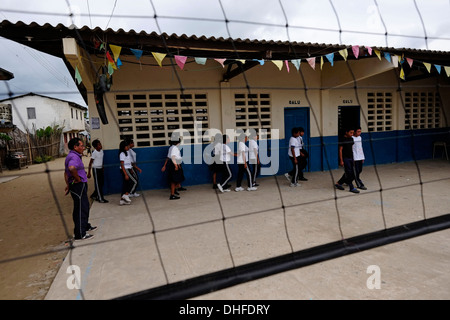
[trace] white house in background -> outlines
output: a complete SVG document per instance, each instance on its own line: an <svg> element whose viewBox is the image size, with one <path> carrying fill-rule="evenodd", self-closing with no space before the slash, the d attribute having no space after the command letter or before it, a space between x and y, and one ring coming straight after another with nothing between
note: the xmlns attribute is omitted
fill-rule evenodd
<svg viewBox="0 0 450 320"><path fill-rule="evenodd" d="M0 107L11 109L12 122L17 128L24 132L32 132L36 129L44 128L56 125L63 127L64 152L67 152L67 142L72 138L79 135L79 133L85 131L85 114L88 108L72 102L33 93L29 93L24 95L14 97L8 99L0 100Z"/></svg>

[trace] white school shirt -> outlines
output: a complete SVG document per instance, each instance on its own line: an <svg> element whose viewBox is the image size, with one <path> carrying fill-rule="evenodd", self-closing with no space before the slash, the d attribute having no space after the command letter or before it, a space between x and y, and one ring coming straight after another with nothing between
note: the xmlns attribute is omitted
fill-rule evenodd
<svg viewBox="0 0 450 320"><path fill-rule="evenodd" d="M136 153L133 151L135 150L129 149L128 152L130 154L130 158L132 163L137 163L136 158Z"/></svg>
<svg viewBox="0 0 450 320"><path fill-rule="evenodd" d="M258 145L256 141L256 140L251 139L250 141L249 139L249 156L248 160L256 160L257 158L258 149L259 149ZM256 148L256 152L255 154L255 150Z"/></svg>
<svg viewBox="0 0 450 320"><path fill-rule="evenodd" d="M93 152L92 151L91 159L93 160L92 167L92 168L101 169L103 166L103 159L104 153L103 155L103 150L97 151L95 148Z"/></svg>
<svg viewBox="0 0 450 320"><path fill-rule="evenodd" d="M299 142L300 148L298 149L303 149L303 147L304 145L302 136L300 136L296 138L300 141Z"/></svg>
<svg viewBox="0 0 450 320"><path fill-rule="evenodd" d="M289 141L288 154L290 157L296 157L300 156L300 147L301 149L300 141L295 137L291 137ZM293 156L292 153L291 148L294 147L294 151L295 155Z"/></svg>
<svg viewBox="0 0 450 320"><path fill-rule="evenodd" d="M170 151L168 156L172 161L172 157L175 157L175 160L177 164L181 164L182 160L180 149L176 146L174 145L168 150Z"/></svg>
<svg viewBox="0 0 450 320"><path fill-rule="evenodd" d="M353 159L356 161L365 160L365 158L362 145L362 140L361 136L355 137L353 136L354 143L352 147L353 153Z"/></svg>
<svg viewBox="0 0 450 320"><path fill-rule="evenodd" d="M231 158L231 156L230 158L231 148L226 144L222 144L221 156L220 160L224 163L226 162L230 162Z"/></svg>
<svg viewBox="0 0 450 320"><path fill-rule="evenodd" d="M237 163L242 164L244 164L244 161L242 153L244 153L245 157L245 162L248 162L249 158L249 149L243 141L240 141L238 147L238 152Z"/></svg>
<svg viewBox="0 0 450 320"><path fill-rule="evenodd" d="M124 165L125 169L131 169L132 167L131 159L130 154L128 151L126 156L124 152L121 152L119 158L120 158L120 162L124 161Z"/></svg>

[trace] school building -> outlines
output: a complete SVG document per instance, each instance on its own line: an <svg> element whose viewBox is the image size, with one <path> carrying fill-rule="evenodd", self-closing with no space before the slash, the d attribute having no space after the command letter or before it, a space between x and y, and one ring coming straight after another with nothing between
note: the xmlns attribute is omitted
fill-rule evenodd
<svg viewBox="0 0 450 320"><path fill-rule="evenodd" d="M446 52L411 49L380 48L351 45L334 45L256 40L195 37L117 30L119 31L83 28L74 30L61 25L56 26L18 23L13 24L5 21L1 24L0 35L10 39L63 58L86 99L89 109L92 139L101 139L105 154L107 193L120 193L121 181L119 170L118 149L121 139L130 138L134 140L139 166L143 171L139 179L142 189L167 188L166 176L160 170L166 158L171 132L182 129L190 134L191 140L186 137L182 140L192 152L184 152L185 185L211 183L211 176L207 165L194 150L204 150L211 141L205 137L214 136L215 130L257 129L260 133L260 143L267 143L267 158L278 162L272 174L283 174L292 168L287 155L288 142L292 127L301 125L305 130L304 141L309 152L308 171L324 171L338 168L338 138L344 128L361 126L367 165L401 162L425 159L433 157L433 144L438 141L449 142L450 93L449 88L450 54ZM272 163L263 163L263 167L269 167ZM24 36L33 37L30 42Z"/></svg>

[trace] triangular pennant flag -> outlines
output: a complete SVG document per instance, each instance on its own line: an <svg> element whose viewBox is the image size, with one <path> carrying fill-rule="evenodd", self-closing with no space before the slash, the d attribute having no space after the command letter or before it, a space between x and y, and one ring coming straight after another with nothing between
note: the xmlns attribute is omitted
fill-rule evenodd
<svg viewBox="0 0 450 320"><path fill-rule="evenodd" d="M313 58L308 58L306 59L308 63L312 68L313 69L315 70L315 65L316 61L315 57L311 57Z"/></svg>
<svg viewBox="0 0 450 320"><path fill-rule="evenodd" d="M242 62L240 63L245 64L246 62L246 60L242 59L238 59L235 61Z"/></svg>
<svg viewBox="0 0 450 320"><path fill-rule="evenodd" d="M332 53L325 55L325 56L331 64L332 67L334 64L334 53Z"/></svg>
<svg viewBox="0 0 450 320"><path fill-rule="evenodd" d="M141 60L140 59L143 53L143 51L138 49L130 49L135 56L137 60Z"/></svg>
<svg viewBox="0 0 450 320"><path fill-rule="evenodd" d="M101 44L99 49L100 51L104 49L105 45L106 44L102 43Z"/></svg>
<svg viewBox="0 0 450 320"><path fill-rule="evenodd" d="M413 59L407 58L406 59L406 60L408 63L410 67L412 67L413 61Z"/></svg>
<svg viewBox="0 0 450 320"><path fill-rule="evenodd" d="M359 55L359 46L357 45L353 46L352 47L352 51L356 59L358 59Z"/></svg>
<svg viewBox="0 0 450 320"><path fill-rule="evenodd" d="M369 55L372 55L372 48L371 47L367 47L367 48Z"/></svg>
<svg viewBox="0 0 450 320"><path fill-rule="evenodd" d="M399 59L397 55L393 55L392 58L392 62L394 66L394 67L398 67Z"/></svg>
<svg viewBox="0 0 450 320"><path fill-rule="evenodd" d="M324 61L323 58L323 56L321 56L321 57L320 61L321 59L320 64L321 69L322 71Z"/></svg>
<svg viewBox="0 0 450 320"><path fill-rule="evenodd" d="M180 68L182 71L186 62L187 58L186 56L181 56L175 55L175 60L177 64Z"/></svg>
<svg viewBox="0 0 450 320"><path fill-rule="evenodd" d="M264 65L265 61L263 60L256 60L258 59L254 60L257 61L261 64L259 65Z"/></svg>
<svg viewBox="0 0 450 320"><path fill-rule="evenodd" d="M112 45L110 44L109 46L114 56L114 59L116 62L119 57L122 47L114 45Z"/></svg>
<svg viewBox="0 0 450 320"><path fill-rule="evenodd" d="M223 66L221 67L224 67L224 63L226 59L213 59L218 62Z"/></svg>
<svg viewBox="0 0 450 320"><path fill-rule="evenodd" d="M79 72L78 67L76 67L75 72L75 79L76 79L78 84L80 84L82 82L82 78Z"/></svg>
<svg viewBox="0 0 450 320"><path fill-rule="evenodd" d="M339 51L340 55L344 58L345 61L347 61L348 54L347 49L343 49Z"/></svg>
<svg viewBox="0 0 450 320"><path fill-rule="evenodd" d="M114 68L112 63L108 63L108 74L111 75L114 73Z"/></svg>
<svg viewBox="0 0 450 320"><path fill-rule="evenodd" d="M283 65L283 61L279 60L272 60L272 61L279 69L280 70L282 69Z"/></svg>
<svg viewBox="0 0 450 320"><path fill-rule="evenodd" d="M113 68L115 70L117 70L117 67L115 63L113 62L108 62L108 69L110 64L112 69Z"/></svg>
<svg viewBox="0 0 450 320"><path fill-rule="evenodd" d="M405 76L404 71L402 66L400 73L400 78L404 80L405 80Z"/></svg>
<svg viewBox="0 0 450 320"><path fill-rule="evenodd" d="M291 62L296 68L298 72L299 70L301 62L301 59L297 59L295 60L291 60Z"/></svg>
<svg viewBox="0 0 450 320"><path fill-rule="evenodd" d="M122 63L119 57L117 60L117 64L116 64L119 69L120 69L120 66L122 66Z"/></svg>
<svg viewBox="0 0 450 320"><path fill-rule="evenodd" d="M115 63L114 59L112 58L108 50L106 53L106 56L109 62L114 63Z"/></svg>
<svg viewBox="0 0 450 320"><path fill-rule="evenodd" d="M284 61L284 62L286 66L288 73L290 72L289 64L287 60Z"/></svg>
<svg viewBox="0 0 450 320"><path fill-rule="evenodd" d="M207 60L207 58L203 58L195 57L195 62L198 64L205 65Z"/></svg>
<svg viewBox="0 0 450 320"><path fill-rule="evenodd" d="M155 59L160 67L162 67L162 62L166 55L166 54L159 53L153 52L152 53L152 54Z"/></svg>
<svg viewBox="0 0 450 320"><path fill-rule="evenodd" d="M375 53L381 62L381 52L378 50L374 50Z"/></svg>
<svg viewBox="0 0 450 320"><path fill-rule="evenodd" d="M439 74L441 73L441 66L439 65L435 65L435 67Z"/></svg>
<svg viewBox="0 0 450 320"><path fill-rule="evenodd" d="M444 66L444 69L448 77L450 77L450 67L446 66Z"/></svg>
<svg viewBox="0 0 450 320"><path fill-rule="evenodd" d="M424 65L430 74L431 71L431 65L432 64L423 62Z"/></svg>
<svg viewBox="0 0 450 320"><path fill-rule="evenodd" d="M384 55L385 59L391 63L392 63L391 56L390 54L386 52L385 54L384 52Z"/></svg>

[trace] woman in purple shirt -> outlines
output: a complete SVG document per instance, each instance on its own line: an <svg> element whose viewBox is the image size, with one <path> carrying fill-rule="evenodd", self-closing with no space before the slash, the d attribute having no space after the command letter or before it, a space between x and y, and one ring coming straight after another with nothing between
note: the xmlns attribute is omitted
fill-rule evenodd
<svg viewBox="0 0 450 320"><path fill-rule="evenodd" d="M87 190L88 186L86 173L82 159L83 152L85 147L83 141L79 138L73 138L68 143L68 147L70 151L65 160L65 171L64 176L66 183L66 189L65 187L66 196L70 191L74 205L73 211L74 231L74 236L75 240L84 240L93 238L93 235L86 232L93 231L98 227L94 227L89 224L89 212L90 208L89 201L87 194Z"/></svg>

